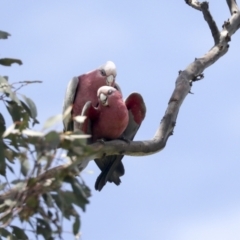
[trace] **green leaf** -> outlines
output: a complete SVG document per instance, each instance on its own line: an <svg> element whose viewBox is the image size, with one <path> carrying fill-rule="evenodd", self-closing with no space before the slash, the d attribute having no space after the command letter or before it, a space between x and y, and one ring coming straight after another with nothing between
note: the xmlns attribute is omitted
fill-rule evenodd
<svg viewBox="0 0 240 240"><path fill-rule="evenodd" d="M79 207L84 211L86 210L86 204L90 203L89 202L87 198L82 195L77 195L73 192L69 191L59 191L60 195L61 193L62 198L67 200L67 201L72 203ZM88 197L90 196L89 194Z"/></svg>
<svg viewBox="0 0 240 240"><path fill-rule="evenodd" d="M9 183L5 182L5 183L0 184L0 191L4 190L5 188ZM0 235L1 235L1 234L0 233Z"/></svg>
<svg viewBox="0 0 240 240"><path fill-rule="evenodd" d="M75 217L75 221L73 225L73 231L74 235L77 235L79 233L80 227L80 219L79 215Z"/></svg>
<svg viewBox="0 0 240 240"><path fill-rule="evenodd" d="M13 226L9 226L13 229L12 233L16 236L17 239L25 240L29 239L28 237L23 230L23 229L20 228L16 226L11 225Z"/></svg>
<svg viewBox="0 0 240 240"><path fill-rule="evenodd" d="M75 203L83 209L84 212L85 210L85 204L88 203L87 197L88 199L89 195L86 194L85 190L81 185L76 178L68 178L67 182L68 181L71 184L73 191L75 195L76 202Z"/></svg>
<svg viewBox="0 0 240 240"><path fill-rule="evenodd" d="M31 115L31 116L34 120L37 116L37 109L35 103L29 98L24 95L21 94L30 111Z"/></svg>
<svg viewBox="0 0 240 240"><path fill-rule="evenodd" d="M52 149L56 149L59 146L60 142L60 138L59 134L55 131L51 131L45 135L45 143L47 148L50 149L48 148Z"/></svg>
<svg viewBox="0 0 240 240"><path fill-rule="evenodd" d="M53 200L50 193L44 193L42 196L46 204L49 208L52 207L54 207Z"/></svg>
<svg viewBox="0 0 240 240"><path fill-rule="evenodd" d="M51 195L59 209L62 213L66 219L70 220L70 216L75 212L74 208L72 204L69 200L70 199L64 199L64 197L62 195L52 194Z"/></svg>
<svg viewBox="0 0 240 240"><path fill-rule="evenodd" d="M26 177L29 171L30 167L29 161L27 157L22 156L19 160L20 160L21 166L21 173L24 174L22 175Z"/></svg>
<svg viewBox="0 0 240 240"><path fill-rule="evenodd" d="M50 226L47 222L48 221L42 220L44 219L37 218L37 234L40 235L40 234L46 239L50 239L48 240L54 239L50 236L52 235L52 230Z"/></svg>
<svg viewBox="0 0 240 240"><path fill-rule="evenodd" d="M4 93L19 105L21 105L20 101L19 100L16 95L16 93L12 91L11 87L7 80L8 79L4 79L6 78L0 76L0 92L3 92Z"/></svg>
<svg viewBox="0 0 240 240"><path fill-rule="evenodd" d="M15 236L11 234L11 236L10 234L7 238L7 240L19 240L19 239L15 237Z"/></svg>
<svg viewBox="0 0 240 240"><path fill-rule="evenodd" d="M6 39L10 36L12 36L10 34L4 31L1 31L0 29L0 39Z"/></svg>
<svg viewBox="0 0 240 240"><path fill-rule="evenodd" d="M20 102L23 108L30 117L32 117L31 111L27 105L22 101L20 99Z"/></svg>
<svg viewBox="0 0 240 240"><path fill-rule="evenodd" d="M45 134L41 132L28 129L24 130L21 132L29 137L43 137L44 135Z"/></svg>
<svg viewBox="0 0 240 240"><path fill-rule="evenodd" d="M62 115L60 114L53 116L47 119L45 123L44 122L43 130L44 130L51 127L57 123L57 122L62 121Z"/></svg>
<svg viewBox="0 0 240 240"><path fill-rule="evenodd" d="M3 133L6 129L5 120L2 114L0 112L0 135L4 134Z"/></svg>
<svg viewBox="0 0 240 240"><path fill-rule="evenodd" d="M8 79L3 78L5 77L0 76L0 92L6 93L10 93L8 92L12 90L11 89L10 85L7 80Z"/></svg>
<svg viewBox="0 0 240 240"><path fill-rule="evenodd" d="M0 138L0 174L4 176L5 176L6 172L6 165L4 153L4 146L2 138Z"/></svg>
<svg viewBox="0 0 240 240"><path fill-rule="evenodd" d="M19 122L21 120L22 116L22 108L15 103L17 102L11 101L7 101L8 105L7 103L7 108L12 118L13 122Z"/></svg>
<svg viewBox="0 0 240 240"><path fill-rule="evenodd" d="M0 64L6 66L11 66L12 64L17 63L17 64L22 65L22 61L19 59L7 58L4 58L0 59Z"/></svg>
<svg viewBox="0 0 240 240"><path fill-rule="evenodd" d="M6 238L7 237L12 234L10 232L4 228L0 228L0 235Z"/></svg>
<svg viewBox="0 0 240 240"><path fill-rule="evenodd" d="M9 77L7 76L3 76L3 78L5 78L8 82Z"/></svg>
<svg viewBox="0 0 240 240"><path fill-rule="evenodd" d="M12 132L13 134L14 129L15 131L16 124L14 123L8 127L5 131L2 136L3 138L8 137Z"/></svg>

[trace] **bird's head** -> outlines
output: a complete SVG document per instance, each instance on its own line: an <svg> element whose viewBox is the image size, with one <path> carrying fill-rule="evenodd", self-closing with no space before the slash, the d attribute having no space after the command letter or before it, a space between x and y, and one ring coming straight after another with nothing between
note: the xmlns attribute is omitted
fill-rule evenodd
<svg viewBox="0 0 240 240"><path fill-rule="evenodd" d="M118 99L121 99L122 101L122 96L120 92L116 89L112 87L108 86L103 86L98 89L97 96L99 100L99 103L104 106L108 106L112 105L112 103Z"/></svg>
<svg viewBox="0 0 240 240"><path fill-rule="evenodd" d="M105 78L106 84L108 86L114 86L115 82L115 80L117 73L116 66L112 61L108 61L103 65L98 68L98 69L101 75L101 76Z"/></svg>
<svg viewBox="0 0 240 240"><path fill-rule="evenodd" d="M90 88L93 92L95 91L94 89L96 88L96 92L98 88L102 86L115 86L115 79L117 74L116 67L114 63L110 61L109 61L105 63L105 64L98 68L94 70L88 72L78 77L84 84L85 88Z"/></svg>

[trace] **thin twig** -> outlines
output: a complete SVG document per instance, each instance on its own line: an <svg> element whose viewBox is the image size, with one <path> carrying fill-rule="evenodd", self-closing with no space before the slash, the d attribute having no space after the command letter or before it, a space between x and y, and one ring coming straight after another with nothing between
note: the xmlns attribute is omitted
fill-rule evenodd
<svg viewBox="0 0 240 240"><path fill-rule="evenodd" d="M209 6L208 2L204 2L200 4L201 6L201 8L204 18L208 24L211 31L212 35L213 36L215 45L217 45L219 43L220 39L220 35L219 30L209 10Z"/></svg>

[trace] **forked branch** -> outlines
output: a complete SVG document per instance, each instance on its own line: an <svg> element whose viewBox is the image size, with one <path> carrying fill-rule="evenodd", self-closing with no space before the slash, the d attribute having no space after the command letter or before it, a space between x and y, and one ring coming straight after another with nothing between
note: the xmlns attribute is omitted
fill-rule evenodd
<svg viewBox="0 0 240 240"><path fill-rule="evenodd" d="M222 31L219 31L215 22L209 10L207 2L201 2L194 0L184 0L187 4L203 13L204 18L207 22L214 39L214 45L206 54L199 58L197 58L184 70L179 72L179 74L176 80L175 88L169 101L168 106L157 131L152 140L142 141L133 141L128 144L125 142L116 140L105 143L102 147L94 156L96 158L100 158L105 155L121 154L135 156L143 156L155 153L163 149L166 145L168 138L173 132L179 110L181 105L191 88L191 83L197 80L203 76L202 74L205 69L213 64L228 51L229 46L228 42L231 40L231 36L240 28L240 13L235 0L226 0L232 14L232 16L224 23ZM91 145L92 148L100 147L100 143L96 143Z"/></svg>

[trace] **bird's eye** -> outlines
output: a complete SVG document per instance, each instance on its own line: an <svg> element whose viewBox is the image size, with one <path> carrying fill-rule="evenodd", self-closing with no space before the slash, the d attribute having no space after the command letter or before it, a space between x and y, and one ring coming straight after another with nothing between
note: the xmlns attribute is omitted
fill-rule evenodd
<svg viewBox="0 0 240 240"><path fill-rule="evenodd" d="M104 69L101 69L100 71L102 76L106 76L106 73Z"/></svg>
<svg viewBox="0 0 240 240"><path fill-rule="evenodd" d="M112 90L108 90L108 95L111 95L113 91Z"/></svg>

